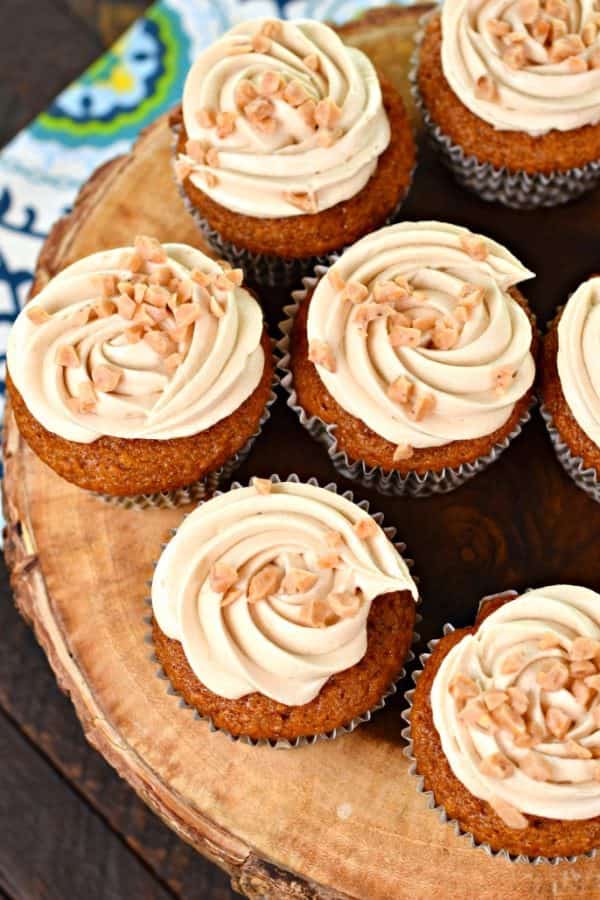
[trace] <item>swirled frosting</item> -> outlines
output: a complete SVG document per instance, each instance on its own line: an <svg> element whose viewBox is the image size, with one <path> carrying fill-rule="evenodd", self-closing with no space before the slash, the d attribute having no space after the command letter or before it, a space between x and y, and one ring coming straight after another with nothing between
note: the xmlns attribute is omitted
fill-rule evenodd
<svg viewBox="0 0 600 900"><path fill-rule="evenodd" d="M189 664L201 682L215 694L233 700L255 691L288 705L302 705L315 697L330 676L354 665L364 656L367 645L367 619L373 598L386 592L409 590L416 600L417 592L403 559L372 518L352 502L329 490L296 482L273 483L255 478L253 486L230 491L203 504L184 521L158 562L152 585L153 614L164 633L181 642Z"/></svg>
<svg viewBox="0 0 600 900"><path fill-rule="evenodd" d="M241 285L241 271L228 271L196 249L179 243L162 246L151 239L141 237L135 246L100 252L77 261L54 277L17 318L9 339L7 360L10 375L31 413L47 430L74 442L90 443L104 434L121 438L168 439L197 434L234 412L257 387L265 367L261 339L263 327L261 307Z"/></svg>
<svg viewBox="0 0 600 900"><path fill-rule="evenodd" d="M591 590L566 584L532 590L501 607L483 621L475 634L463 637L446 655L434 679L431 694L433 717L446 757L456 777L474 795L489 802L511 827L525 827L527 820L518 812L555 819L578 820L600 816L600 653L600 596Z"/></svg>
<svg viewBox="0 0 600 900"><path fill-rule="evenodd" d="M284 217L322 211L355 195L366 185L390 139L390 129L376 72L368 58L358 50L345 46L332 29L312 19L286 22L261 19L238 24L198 57L187 76L183 96L183 118L188 140L185 153L179 156L176 170L180 177L190 176L192 182L219 204L237 213L260 218Z"/></svg>
<svg viewBox="0 0 600 900"><path fill-rule="evenodd" d="M567 402L579 426L596 445L600 447L600 277L594 277L580 285L570 298L561 316L558 327L558 350L557 363L560 381Z"/></svg>
<svg viewBox="0 0 600 900"><path fill-rule="evenodd" d="M500 130L514 130L537 136L554 129L566 131L598 123L600 118L600 8L596 0L500 0L445 0L442 10L442 65L444 74L453 91L471 112Z"/></svg>
<svg viewBox="0 0 600 900"><path fill-rule="evenodd" d="M406 222L374 232L351 247L319 282L310 301L308 324L309 353L327 390L345 410L365 423L374 432L398 446L398 458L410 456L412 448L439 446L460 439L473 439L494 432L508 420L518 399L533 385L534 363L530 350L532 330L528 316L507 289L532 275L502 245L457 226L436 222Z"/></svg>

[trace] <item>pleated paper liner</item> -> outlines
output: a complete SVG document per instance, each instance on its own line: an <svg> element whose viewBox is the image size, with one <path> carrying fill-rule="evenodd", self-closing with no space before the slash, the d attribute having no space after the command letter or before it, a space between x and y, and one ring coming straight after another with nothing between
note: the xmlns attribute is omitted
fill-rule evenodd
<svg viewBox="0 0 600 900"><path fill-rule="evenodd" d="M443 807L437 803L433 791L425 789L424 778L419 773L413 750L411 723L414 688L405 692L405 706L402 717L407 724L402 731L402 737L408 742L403 754L410 760L409 775L415 779L416 790L427 798L428 808L436 812L441 823L451 826L455 834L463 838L471 847L484 852L489 856L514 863L537 865L544 864L557 865L563 863L571 863L583 859L595 859L599 852L595 849L581 855L553 857L520 855L512 854L503 849L495 850L487 843L478 841L471 832L464 830L458 821L449 817ZM426 663L439 642L439 638L427 642L428 652L419 655L420 668L413 670L411 677L416 686ZM499 594L494 594L481 599L478 610L489 601L498 598L513 598L520 595L515 590L509 590ZM443 637L455 630L454 626L448 623L443 626Z"/></svg>
<svg viewBox="0 0 600 900"><path fill-rule="evenodd" d="M275 391L279 379L275 376L270 395L256 430L243 447L220 467L192 484L172 490L124 497L91 492L95 496L110 505L134 510L173 508L198 502L207 499L215 493L219 486L224 484L248 457L265 424L271 416L271 408L277 399Z"/></svg>
<svg viewBox="0 0 600 900"><path fill-rule="evenodd" d="M554 424L552 416L543 403L540 406L540 412L544 421L557 458L563 468L571 478L575 485L586 493L593 500L600 503L600 482L597 470L593 468L586 468L582 458L573 455L568 445L564 442Z"/></svg>
<svg viewBox="0 0 600 900"><path fill-rule="evenodd" d="M406 676L406 666L416 658L412 648L421 640L419 634L414 630L411 645L401 669L374 706L363 713L331 731L308 736L301 736L292 741L285 739L256 739L242 735L234 735L216 725L211 717L204 716L186 702L182 696L172 686L153 649L150 655L151 661L157 664L157 677L167 682L166 692L176 698L180 708L188 711L194 719L207 722L210 731L223 733L232 741L255 747L270 747L274 749L291 749L313 745L319 741L330 741L352 732L360 725L370 721L374 713L384 707L389 697L397 693L397 686ZM372 517L402 556L409 569L413 568L413 560L404 556L406 544L394 541L396 528L392 526L385 526L383 513L372 513ZM285 479L275 474L269 478L274 483L285 481L307 484L320 487L316 478L310 478L304 481L295 472ZM151 612L143 618L149 629L144 641L153 648L153 641L151 629L153 618ZM365 500L357 502L357 507L369 513L369 503ZM329 483L324 486L326 490L338 493L337 484ZM345 491L342 496L354 503L354 494L350 491ZM235 481L229 490L235 490L245 486ZM144 601L151 609L152 605L151 596ZM415 626L422 618L417 612ZM171 536L175 536L177 529L172 529ZM168 545L163 543L162 550ZM417 604L422 602L419 596ZM151 588L151 580L147 584Z"/></svg>
<svg viewBox="0 0 600 900"><path fill-rule="evenodd" d="M488 202L497 202L509 207L523 210L557 206L573 200L596 187L600 182L600 160L592 161L584 166L562 171L558 170L547 174L518 171L495 167L491 163L481 162L474 156L467 156L459 145L455 144L432 119L419 92L417 75L420 48L427 23L432 16L439 15L439 7L422 16L419 29L415 34L415 49L411 62L409 77L413 98L423 118L428 138L445 166L461 186Z"/></svg>
<svg viewBox="0 0 600 900"><path fill-rule="evenodd" d="M300 283L303 276L313 272L316 266L327 265L344 250L345 245L324 255L299 258L289 258L265 254L257 254L223 239L219 233L208 222L194 205L186 193L182 184L174 175L175 183L186 209L213 250L236 267L242 268L248 280L262 286L285 287ZM391 224L395 221L410 190L414 173L414 167L404 193L395 208L380 227ZM178 126L171 126L174 134L173 149L173 159L175 159L175 149L177 145Z"/></svg>
<svg viewBox="0 0 600 900"><path fill-rule="evenodd" d="M315 440L324 445L331 462L339 474L368 488L372 488L385 495L423 497L450 492L461 486L495 462L522 430L531 417L532 404L509 435L495 445L488 453L474 461L421 474L414 472L403 474L395 470L387 470L377 466L373 467L360 460L351 460L345 451L338 447L334 424L328 424L318 417L308 415L299 403L290 366L290 338L294 320L300 305L327 271L326 267L320 266L315 269L313 277L303 279L303 289L292 292L293 303L283 308L286 318L279 325L281 335L275 346L279 356L278 368L281 374L280 383L288 394L287 404L296 414L301 424Z"/></svg>

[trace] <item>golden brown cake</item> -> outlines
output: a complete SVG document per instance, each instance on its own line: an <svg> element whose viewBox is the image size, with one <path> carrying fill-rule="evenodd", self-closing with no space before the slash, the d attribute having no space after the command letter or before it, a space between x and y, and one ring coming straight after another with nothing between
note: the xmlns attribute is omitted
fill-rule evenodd
<svg viewBox="0 0 600 900"><path fill-rule="evenodd" d="M138 238L135 247L104 251L76 262L53 278L27 305L15 323L9 342L7 384L17 424L33 451L60 476L85 489L117 497L175 490L204 478L234 459L258 430L270 398L273 373L272 351L258 302L244 289L240 270L228 270L193 247L176 244L162 246L152 239Z"/></svg>
<svg viewBox="0 0 600 900"><path fill-rule="evenodd" d="M416 155L411 128L400 93L388 82L380 80L370 61L361 51L345 46L335 32L324 24L259 19L236 26L202 54L192 66L185 85L182 106L170 118L175 134L175 170L187 205L218 248L236 258L241 250L250 263L252 257L309 260L336 251L382 224L395 212L408 189Z"/></svg>
<svg viewBox="0 0 600 900"><path fill-rule="evenodd" d="M595 349L599 333L595 311L600 300L600 277L596 276L581 284L572 295L563 311L554 319L544 340L541 379L543 401L547 412L551 415L553 425L573 457L582 459L585 468L595 469L600 480L600 398L593 387L597 382L598 355Z"/></svg>
<svg viewBox="0 0 600 900"><path fill-rule="evenodd" d="M441 55L442 35L441 17L437 15L429 20L419 52L417 83L422 100L434 122L454 143L461 147L466 156L474 156L481 162L488 162L498 168L505 167L513 171L524 171L530 174L570 170L600 159L600 122L562 131L553 128L540 135L532 135L523 130L500 130L471 111L452 90L444 74Z"/></svg>
<svg viewBox="0 0 600 900"><path fill-rule="evenodd" d="M457 629L440 640L418 678L412 701L410 731L417 772L424 778L424 789L434 794L436 804L478 843L516 855L555 857L581 855L600 845L600 723L598 664L600 660L600 596L586 589L562 585L530 591L518 598L494 602L484 607L472 628ZM462 748L472 746L473 753L467 757ZM511 640L502 640L504 627Z"/></svg>
<svg viewBox="0 0 600 900"><path fill-rule="evenodd" d="M532 402L536 344L533 317L516 283L532 275L501 245L459 227L435 222L397 224L376 232L350 248L300 301L289 336L279 343L292 376L293 406L335 428L336 447L350 459L389 473L427 475L481 460L515 432Z"/></svg>
<svg viewBox="0 0 600 900"><path fill-rule="evenodd" d="M302 258L325 255L351 243L383 224L398 207L408 190L415 161L415 150L411 127L402 99L395 89L381 77L383 104L391 124L392 134L390 143L379 159L376 170L364 188L352 197L318 213L293 217L273 218L259 218L236 213L217 203L192 183L188 174L183 181L182 187L193 206L209 224L224 240L257 254L276 255L287 258ZM187 139L179 108L171 116L171 125L178 135L176 147L183 153Z"/></svg>
<svg viewBox="0 0 600 900"><path fill-rule="evenodd" d="M254 479L252 486L234 490L209 500L186 519L158 561L152 588L153 636L157 657L175 690L197 711L227 733L252 739L291 742L349 728L379 705L402 670L412 640L417 592L403 559L373 519L350 500L312 484Z"/></svg>

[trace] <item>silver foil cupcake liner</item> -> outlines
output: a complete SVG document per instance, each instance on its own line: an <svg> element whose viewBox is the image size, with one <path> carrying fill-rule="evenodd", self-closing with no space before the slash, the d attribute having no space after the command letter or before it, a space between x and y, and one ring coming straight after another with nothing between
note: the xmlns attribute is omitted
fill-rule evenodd
<svg viewBox="0 0 600 900"><path fill-rule="evenodd" d="M299 283L303 276L313 272L316 266L329 264L343 252L345 246L324 255L299 258L288 258L265 254L257 254L223 239L217 230L213 228L194 205L187 194L182 184L173 173L176 186L186 209L213 250L236 267L242 268L248 280L261 286L284 287ZM380 227L391 224L395 221L410 189L414 168L409 182L403 195L394 209ZM171 126L174 135L173 148L173 158L175 158L175 150L180 126Z"/></svg>
<svg viewBox="0 0 600 900"><path fill-rule="evenodd" d="M275 389L279 380L275 376L271 389L270 395L262 415L257 429L242 448L225 462L219 469L209 473L201 479L189 485L168 491L128 496L119 496L90 492L108 505L137 510L171 508L187 505L207 499L215 493L219 486L228 480L239 466L247 459L264 426L271 414L271 408L277 399Z"/></svg>
<svg viewBox="0 0 600 900"><path fill-rule="evenodd" d="M406 677L408 664L415 660L414 648L418 643L421 636L414 630L411 645L400 671L373 707L346 723L330 731L308 736L301 736L292 741L285 739L255 739L242 735L236 735L216 725L211 717L200 714L196 708L188 704L178 691L172 686L153 649L149 657L151 661L157 664L156 674L158 678L167 682L167 693L177 698L179 707L189 711L196 720L208 722L210 732L220 732L233 742L240 743L255 747L269 747L275 749L292 749L312 745L320 741L330 741L354 731L358 726L371 720L373 714L384 707L388 699L397 693L397 685ZM383 513L372 513L372 517L402 556L408 568L412 570L414 561L403 556L407 546L402 542L394 541L397 529L392 526L384 526ZM270 480L274 483L285 481L310 484L319 487L319 483L314 476L304 481L295 473L286 478L282 478L278 475L271 475ZM144 641L153 648L153 641L151 629L153 618L150 612L144 618L144 622L150 629ZM363 500L355 503L361 509L369 513L369 501ZM332 482L323 486L327 490L338 493L337 485ZM352 491L345 491L341 495L354 503L354 497ZM235 490L245 486L235 481L229 490ZM146 606L152 607L151 597L145 599ZM417 612L415 626L423 619ZM178 530L175 528L171 530L171 537L175 536ZM148 580L147 585L151 589L152 580ZM420 595L416 602L418 607L421 601ZM161 550L167 547L164 543ZM155 560L154 567L158 564Z"/></svg>
<svg viewBox="0 0 600 900"><path fill-rule="evenodd" d="M600 182L600 160L592 161L584 166L562 171L557 170L548 174L517 171L496 167L489 163L480 161L474 156L469 156L442 131L429 114L419 91L417 73L419 62L419 52L427 24L431 17L440 13L437 8L425 14L415 35L415 50L411 59L409 78L412 93L415 103L422 115L428 139L439 155L441 161L461 186L488 202L497 202L509 207L523 210L557 206L573 200L596 187Z"/></svg>
<svg viewBox="0 0 600 900"><path fill-rule="evenodd" d="M425 788L424 777L419 774L417 761L414 755L411 726L412 711L415 687L404 693L405 707L401 715L406 724L401 733L407 745L404 749L404 754L410 762L409 775L415 779L417 791L426 797L428 808L436 812L441 823L449 825L457 836L464 838L472 848L483 851L489 856L514 863L539 865L543 864L556 865L575 862L582 859L595 859L599 852L595 849L579 855L554 857L519 855L512 854L503 849L495 850L487 843L477 841L472 833L463 829L458 821L449 817L443 807L436 802L434 792ZM428 661L440 640L436 638L427 643L428 652L422 653L418 658L422 668L412 670L411 677L416 686ZM500 598L513 598L519 596L518 591L509 590L482 598L478 606L478 613L487 602ZM446 623L443 627L443 637L455 631L454 625Z"/></svg>
<svg viewBox="0 0 600 900"><path fill-rule="evenodd" d="M287 393L287 404L296 414L300 422L313 438L325 447L331 462L340 475L368 488L372 488L385 495L418 497L422 498L450 492L461 486L495 462L508 446L520 433L530 418L535 399L510 434L500 441L485 455L472 462L464 463L457 467L449 467L421 474L414 472L402 473L377 466L370 466L360 460L351 460L345 451L339 448L335 432L337 426L325 423L319 416L309 416L299 403L290 366L290 339L294 321L299 307L308 294L327 271L326 267L316 267L313 277L303 279L303 289L292 292L293 303L282 309L287 318L278 324L281 335L276 344L279 359L280 383Z"/></svg>
<svg viewBox="0 0 600 900"><path fill-rule="evenodd" d="M598 471L594 468L586 468L582 458L573 455L568 445L564 442L554 424L552 416L544 404L540 404L540 412L545 424L558 461L577 487L584 491L589 497L600 504L600 481Z"/></svg>

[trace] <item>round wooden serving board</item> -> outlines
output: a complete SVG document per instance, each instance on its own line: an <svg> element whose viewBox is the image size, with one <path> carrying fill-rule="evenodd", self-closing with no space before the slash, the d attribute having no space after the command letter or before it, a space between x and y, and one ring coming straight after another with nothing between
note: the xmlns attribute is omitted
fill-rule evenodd
<svg viewBox="0 0 600 900"><path fill-rule="evenodd" d="M111 507L59 479L23 443L8 410L5 433L4 505L7 522L5 550L19 610L31 622L62 688L70 694L88 739L176 833L230 872L235 887L252 897L471 898L600 897L600 864L587 860L557 867L513 865L472 849L432 813L408 776L401 737L401 696L351 736L299 750L279 751L236 744L191 717L159 678L147 637L147 581L170 529L181 521L185 510L127 511ZM356 488L357 497L368 497L407 542L422 581L424 639L440 634L443 621L472 622L479 597L490 592L570 580L600 589L600 509L563 476L537 416L497 465L455 493L426 500L393 500ZM486 205L460 192L424 148L405 217L460 221L505 242L540 276L527 292L542 324L582 277L600 266L600 199L597 193L563 209L526 215ZM202 245L171 181L167 122L161 119L140 138L132 154L105 165L86 185L73 212L55 227L42 253L37 274L38 285L72 260L100 249L129 243L137 232ZM335 476L323 451L309 439L281 399L239 478L268 473L316 475L324 484ZM415 10L379 11L341 31L349 41L363 46L403 90ZM272 335L285 294L274 292L264 298Z"/></svg>

